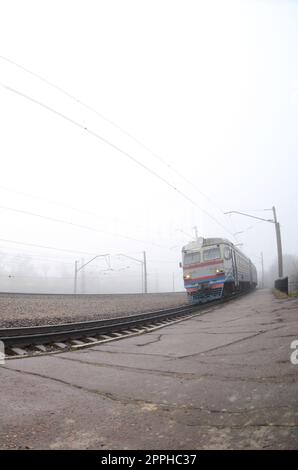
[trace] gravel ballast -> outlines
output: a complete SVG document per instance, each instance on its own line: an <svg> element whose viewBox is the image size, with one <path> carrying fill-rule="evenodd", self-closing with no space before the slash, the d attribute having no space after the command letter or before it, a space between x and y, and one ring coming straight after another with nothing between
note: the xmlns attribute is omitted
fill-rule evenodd
<svg viewBox="0 0 298 470"><path fill-rule="evenodd" d="M183 305L187 303L187 297L185 292L178 292L176 293L140 294L85 295L69 295L25 294L0 293L0 327L4 328L11 327L16 327L45 325L102 319L134 314L179 306Z"/></svg>

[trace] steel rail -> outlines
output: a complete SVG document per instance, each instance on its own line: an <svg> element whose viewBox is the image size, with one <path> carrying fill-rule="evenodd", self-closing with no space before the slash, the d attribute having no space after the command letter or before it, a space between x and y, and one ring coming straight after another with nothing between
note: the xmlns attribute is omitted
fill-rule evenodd
<svg viewBox="0 0 298 470"><path fill-rule="evenodd" d="M182 315L186 315L198 310L200 306L185 305L185 306L133 315L108 319L51 325L28 327L17 327L0 329L0 340L4 342L5 346L9 347L18 346L27 346L33 344L47 344L47 343L81 338L85 336L90 336L108 334L131 328L138 327L160 320L160 321Z"/></svg>
<svg viewBox="0 0 298 470"><path fill-rule="evenodd" d="M52 325L46 325L30 327L22 327L0 328L0 340L9 348L20 346L26 346L52 343L80 339L86 337L105 335L116 333L134 328L140 328L149 324L173 319L179 317L190 315L198 311L203 311L217 305L237 298L247 292L243 292L218 300L196 305L185 305L173 308L154 311L120 317L106 319L67 323Z"/></svg>

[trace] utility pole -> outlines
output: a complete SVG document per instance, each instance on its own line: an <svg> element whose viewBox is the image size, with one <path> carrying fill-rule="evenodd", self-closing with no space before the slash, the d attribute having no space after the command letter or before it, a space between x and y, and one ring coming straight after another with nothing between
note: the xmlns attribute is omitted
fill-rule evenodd
<svg viewBox="0 0 298 470"><path fill-rule="evenodd" d="M175 291L175 274L173 271L172 276L173 290L174 293Z"/></svg>
<svg viewBox="0 0 298 470"><path fill-rule="evenodd" d="M85 272L83 269L81 277L81 293L84 294L85 292ZM85 261L84 258L81 258L81 265L84 265Z"/></svg>
<svg viewBox="0 0 298 470"><path fill-rule="evenodd" d="M282 278L283 276L283 267L282 248L281 239L280 226L279 222L277 220L276 214L276 210L274 206L272 208L274 219L276 234L277 245L278 257L278 272L279 278Z"/></svg>
<svg viewBox="0 0 298 470"><path fill-rule="evenodd" d="M146 253L147 252L143 251L143 260L138 259L128 255L121 253L118 254L118 256L122 256L126 258L130 259L139 263L141 263L142 267L142 275L141 273L142 281L142 293L148 293L147 271L147 264L146 257Z"/></svg>
<svg viewBox="0 0 298 470"><path fill-rule="evenodd" d="M264 267L263 252L261 252L261 276L262 288L264 288Z"/></svg>
<svg viewBox="0 0 298 470"><path fill-rule="evenodd" d="M195 226L193 227L195 234L195 239L198 240L198 231L197 226Z"/></svg>
<svg viewBox="0 0 298 470"><path fill-rule="evenodd" d="M233 211L225 212L225 214L238 214L259 220L272 223L275 225L276 236L277 244L278 266L278 274L279 278L283 278L283 268L282 247L281 240L280 225L278 221L277 222L276 210L274 206L270 209L263 209L266 210L272 210L273 214L273 219L266 219L258 217L248 214L237 211Z"/></svg>
<svg viewBox="0 0 298 470"><path fill-rule="evenodd" d="M76 259L75 264L74 279L74 294L77 294L77 275L78 271L77 266L78 266L78 262Z"/></svg>
<svg viewBox="0 0 298 470"><path fill-rule="evenodd" d="M143 255L143 261L144 265L143 263L144 271L144 293L146 294L148 293L147 276L147 264L146 257L146 253L144 250Z"/></svg>
<svg viewBox="0 0 298 470"><path fill-rule="evenodd" d="M159 285L158 272L156 268L155 273L155 288L157 294L159 291Z"/></svg>
<svg viewBox="0 0 298 470"><path fill-rule="evenodd" d="M77 259L75 262L74 279L74 294L77 294L77 278L78 272L84 268L87 265L97 258L102 257L106 257L110 255L108 254L104 254L102 255L97 255L91 259L87 262L83 264L78 268L78 263Z"/></svg>

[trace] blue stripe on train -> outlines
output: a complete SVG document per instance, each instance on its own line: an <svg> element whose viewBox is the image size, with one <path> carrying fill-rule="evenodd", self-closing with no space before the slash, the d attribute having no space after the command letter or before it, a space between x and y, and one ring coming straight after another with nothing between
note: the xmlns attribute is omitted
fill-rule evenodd
<svg viewBox="0 0 298 470"><path fill-rule="evenodd" d="M192 282L190 281L184 282L185 289L186 288L192 288L197 286L201 284L210 284L210 285L224 282L228 280L224 275L224 277L217 277L205 280L200 281L196 281ZM230 278L228 279L230 280Z"/></svg>

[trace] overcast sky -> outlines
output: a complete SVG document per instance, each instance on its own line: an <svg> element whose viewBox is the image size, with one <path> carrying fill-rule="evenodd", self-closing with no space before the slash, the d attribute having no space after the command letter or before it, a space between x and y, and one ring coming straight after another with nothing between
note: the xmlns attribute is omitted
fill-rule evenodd
<svg viewBox="0 0 298 470"><path fill-rule="evenodd" d="M182 274L178 267L182 246L190 240L195 224L201 236L224 237L243 244L242 249L259 268L260 251L264 253L265 267L269 267L276 255L274 224L262 223L240 216L227 216L222 213L229 210L245 211L260 217L272 218L271 212L258 211L275 205L281 225L284 252L297 255L298 209L297 119L298 113L298 3L294 1L192 1L141 0L22 1L2 1L0 12L0 83L42 103L78 123L82 128L1 85L0 90L1 161L0 182L0 252L12 254L30 253L41 264L47 256L52 267L57 261L72 264L78 257L91 258L87 253L124 253L139 258L144 249L147 253L150 288L171 290L174 272L175 288L182 287ZM9 62L4 57L39 75L95 109L98 114ZM71 222L74 226L11 210L15 209ZM11 241L68 249L74 252L58 251L18 244ZM130 155L125 155L88 131L93 132ZM139 266L132 263L129 271L139 277ZM99 261L96 266L105 270L104 261ZM127 265L128 260L117 264L118 269ZM133 139L140 141L148 151Z"/></svg>

